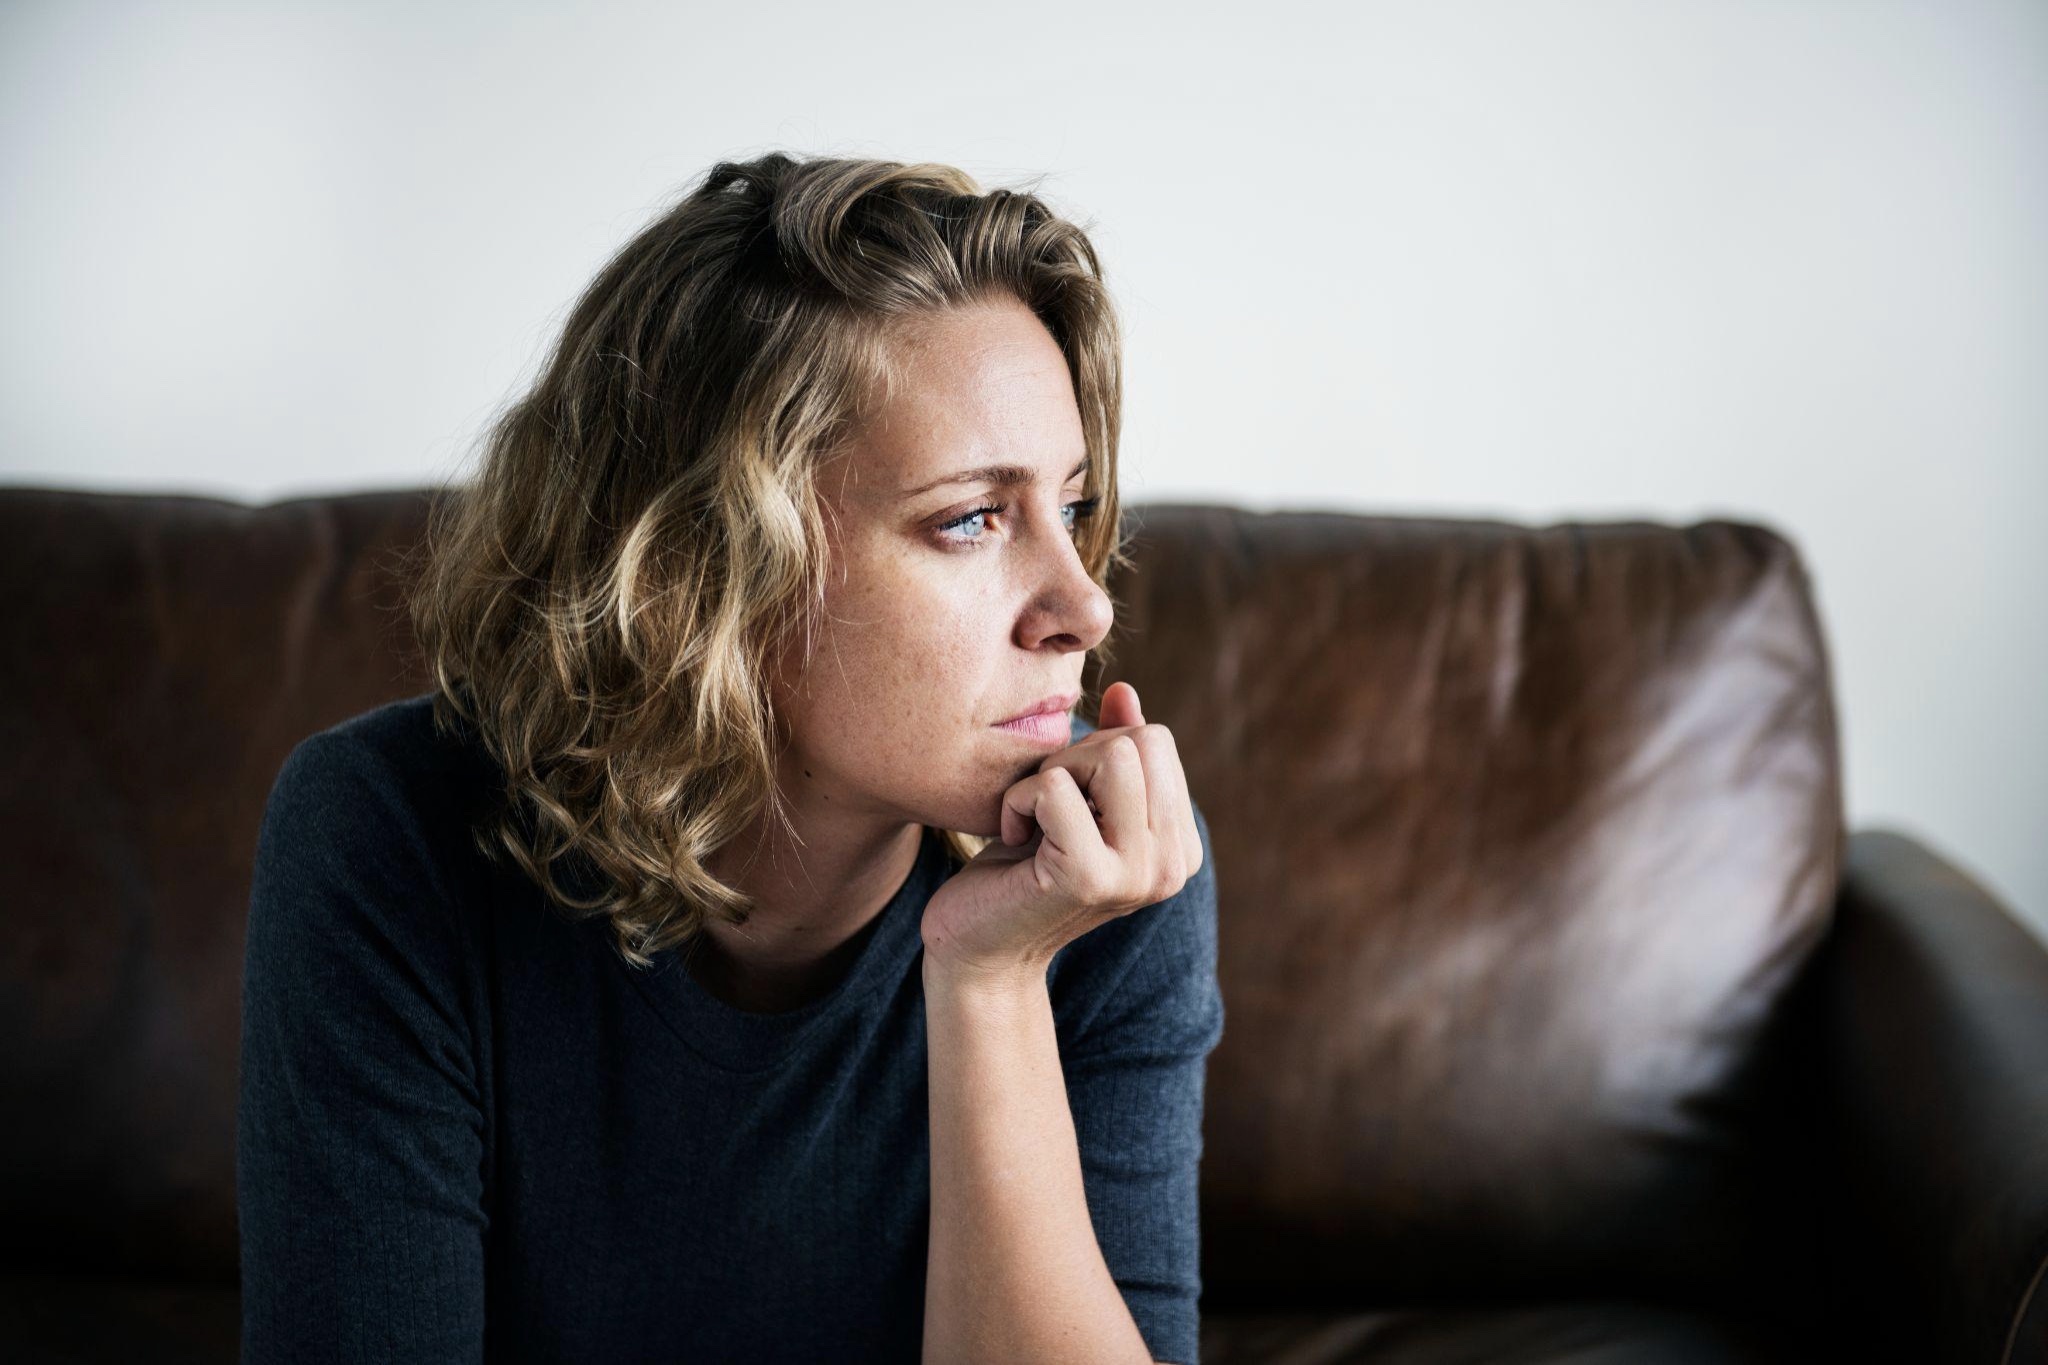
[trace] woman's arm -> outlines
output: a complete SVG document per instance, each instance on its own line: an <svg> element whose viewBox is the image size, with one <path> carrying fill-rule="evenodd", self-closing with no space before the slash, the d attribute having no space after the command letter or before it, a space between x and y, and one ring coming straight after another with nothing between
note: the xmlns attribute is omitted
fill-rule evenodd
<svg viewBox="0 0 2048 1365"><path fill-rule="evenodd" d="M267 802L254 869L245 960L237 1145L244 1362L481 1361L484 1331L482 1169L485 1129L461 990L461 944L434 853L374 758L347 740L316 736L293 750Z"/></svg>
<svg viewBox="0 0 2048 1365"><path fill-rule="evenodd" d="M1063 950L1057 1012L1049 1000L1046 972L1034 971L996 990L980 977L963 983L926 956L925 979L931 1105L932 1203L926 1310L926 1361L1002 1359L1195 1363L1199 1330L1199 1168L1206 1061L1223 1033L1223 1005L1217 982L1216 873L1206 819L1194 808L1204 862L1175 896L1093 930Z"/></svg>
<svg viewBox="0 0 2048 1365"><path fill-rule="evenodd" d="M1147 1365L1151 1356L1097 1243L1085 1197L1074 1122L1070 1113L1045 973L1040 971L1003 984L983 976L959 981L927 958L924 974L930 1073L931 1220L922 1357L929 1365L1004 1361Z"/></svg>

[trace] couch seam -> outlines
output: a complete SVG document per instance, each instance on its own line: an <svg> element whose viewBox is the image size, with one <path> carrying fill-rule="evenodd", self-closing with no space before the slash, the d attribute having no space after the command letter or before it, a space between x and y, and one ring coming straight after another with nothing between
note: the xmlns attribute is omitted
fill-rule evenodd
<svg viewBox="0 0 2048 1365"><path fill-rule="evenodd" d="M2018 1343L2019 1332L2027 1319L2034 1300L2048 1275L2048 1253L2044 1253L2016 1308L2000 1358L2001 1365L2013 1365L2013 1353Z"/></svg>

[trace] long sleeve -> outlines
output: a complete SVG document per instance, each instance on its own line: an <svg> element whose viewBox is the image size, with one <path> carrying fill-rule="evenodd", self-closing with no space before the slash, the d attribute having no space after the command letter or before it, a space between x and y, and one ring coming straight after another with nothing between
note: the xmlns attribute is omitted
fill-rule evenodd
<svg viewBox="0 0 2048 1365"><path fill-rule="evenodd" d="M483 1170L486 1135L469 1014L463 1006L463 957L455 910L431 840L403 801L402 788L367 747L325 731L294 748L268 795L254 867L244 970L237 1160L244 1362L481 1361L484 1335Z"/></svg>
<svg viewBox="0 0 2048 1365"><path fill-rule="evenodd" d="M1071 1002L1085 1002L1085 1014L1063 1023L1062 1059L1090 1212L1104 1258L1155 1360L1194 1365L1198 1358L1200 1277L1198 1180L1207 1057L1221 1037L1225 1015L1216 976L1217 916L1214 865L1206 820L1195 810L1204 849L1204 864L1173 897L1100 927L1063 951L1072 951L1098 935L1107 939L1072 964L1061 993Z"/></svg>

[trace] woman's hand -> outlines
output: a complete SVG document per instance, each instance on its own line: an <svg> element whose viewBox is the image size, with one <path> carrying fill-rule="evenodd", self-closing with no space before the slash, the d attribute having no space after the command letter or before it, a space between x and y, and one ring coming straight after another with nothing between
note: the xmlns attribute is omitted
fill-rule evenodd
<svg viewBox="0 0 2048 1365"><path fill-rule="evenodd" d="M923 912L922 933L928 966L1002 983L1042 976L1059 949L1107 921L1171 897L1202 864L1202 849L1183 769L1168 727L1144 722L1134 686L1118 681L1104 695L1096 731L1044 760L1037 773L1010 786L1003 799L1001 835L935 892Z"/></svg>

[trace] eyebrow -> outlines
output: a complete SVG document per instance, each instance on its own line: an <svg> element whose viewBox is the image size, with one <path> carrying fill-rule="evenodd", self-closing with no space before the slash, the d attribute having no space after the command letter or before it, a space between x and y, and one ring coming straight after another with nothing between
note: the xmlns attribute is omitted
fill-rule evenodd
<svg viewBox="0 0 2048 1365"><path fill-rule="evenodd" d="M944 485L987 482L1000 487L1011 487L1029 485L1036 476L1036 471L1026 466L1011 464L996 464L959 471L905 491L902 496L909 499ZM1080 474L1090 466L1093 457L1084 457L1067 476L1069 480Z"/></svg>

